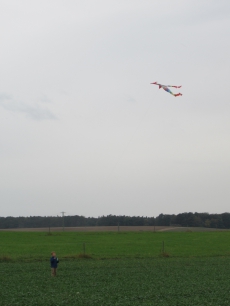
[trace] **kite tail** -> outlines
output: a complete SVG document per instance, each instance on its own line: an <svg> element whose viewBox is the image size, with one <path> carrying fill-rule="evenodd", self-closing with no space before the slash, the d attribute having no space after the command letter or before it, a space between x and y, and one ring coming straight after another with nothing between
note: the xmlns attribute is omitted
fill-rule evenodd
<svg viewBox="0 0 230 306"><path fill-rule="evenodd" d="M174 94L175 97L180 96L182 96L182 94L180 93L176 94Z"/></svg>

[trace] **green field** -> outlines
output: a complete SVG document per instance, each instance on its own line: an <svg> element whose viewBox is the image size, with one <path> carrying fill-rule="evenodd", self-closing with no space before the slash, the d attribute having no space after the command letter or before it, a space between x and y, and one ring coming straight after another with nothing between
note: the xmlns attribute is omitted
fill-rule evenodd
<svg viewBox="0 0 230 306"><path fill-rule="evenodd" d="M14 260L27 261L35 259L38 260L46 260L52 250L55 250L60 258L69 258L74 257L83 251L85 245L85 252L96 259L105 258L112 258L157 257L162 251L164 241L164 251L171 257L186 257L209 256L226 256L230 255L230 232L150 232L123 232L119 233L113 232L69 232L53 233L52 235L42 232L0 232L0 261L4 256Z"/></svg>
<svg viewBox="0 0 230 306"><path fill-rule="evenodd" d="M67 305L92 306L141 305L182 305L194 306L209 305L230 305L229 289L230 273L230 232L215 232L155 233L151 232L101 233L85 233L67 232L50 235L46 233L30 232L0 232L0 306L28 305ZM57 277L53 279L50 275L49 258L52 250L56 251L60 260ZM77 258L82 251L85 242L85 253L91 256L91 259ZM162 253L162 244L164 240L164 253Z"/></svg>

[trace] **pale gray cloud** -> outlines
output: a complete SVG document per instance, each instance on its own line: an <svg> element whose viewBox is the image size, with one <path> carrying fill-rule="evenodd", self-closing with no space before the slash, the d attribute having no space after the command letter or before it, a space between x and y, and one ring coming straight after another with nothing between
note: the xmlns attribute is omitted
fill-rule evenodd
<svg viewBox="0 0 230 306"><path fill-rule="evenodd" d="M1 94L0 95L0 106L6 110L13 112L20 113L24 113L26 116L36 120L44 120L57 119L57 118L51 111L46 108L40 106L38 103L34 105L26 104L22 102L18 101L17 101L12 97L9 95L3 93ZM49 100L42 98L44 99L41 99L42 102L46 102Z"/></svg>

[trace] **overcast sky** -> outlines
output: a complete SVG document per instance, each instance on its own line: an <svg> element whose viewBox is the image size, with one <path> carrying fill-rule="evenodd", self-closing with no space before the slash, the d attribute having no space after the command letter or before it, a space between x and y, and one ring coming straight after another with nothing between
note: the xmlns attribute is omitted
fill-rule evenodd
<svg viewBox="0 0 230 306"><path fill-rule="evenodd" d="M230 212L230 97L229 88L230 54L230 0L77 0L0 0L0 216L57 216L63 210L68 215L99 216L111 214L137 216L156 216L160 214L176 214L184 212L202 212L217 213ZM174 97L151 83L156 81L163 84L182 85L180 89L173 89L174 93L181 92L183 97Z"/></svg>

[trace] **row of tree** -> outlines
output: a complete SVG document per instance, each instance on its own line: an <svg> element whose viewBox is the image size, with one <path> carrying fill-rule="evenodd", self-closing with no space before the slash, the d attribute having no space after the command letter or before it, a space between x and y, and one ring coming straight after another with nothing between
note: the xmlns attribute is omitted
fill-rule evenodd
<svg viewBox="0 0 230 306"><path fill-rule="evenodd" d="M66 227L111 226L118 226L116 225L125 226L167 226L200 227L208 227L215 228L230 229L230 213L217 214L201 213L190 213L183 213L176 215L161 214L157 217L131 216L119 216L113 215L101 216L97 218L80 216L76 215L75 216L53 217L29 216L31 217L0 217L0 229L27 228L62 227L63 225Z"/></svg>

